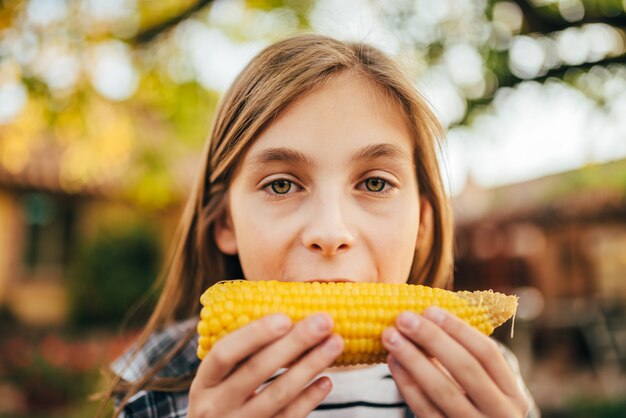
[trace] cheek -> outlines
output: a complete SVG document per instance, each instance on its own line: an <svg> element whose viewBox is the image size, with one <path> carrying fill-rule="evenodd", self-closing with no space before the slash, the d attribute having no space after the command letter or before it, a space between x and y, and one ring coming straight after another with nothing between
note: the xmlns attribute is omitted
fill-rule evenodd
<svg viewBox="0 0 626 418"><path fill-rule="evenodd" d="M408 278L415 253L419 224L419 206L408 204L395 211L395 216L388 218L385 223L377 228L377 237L374 238L374 244L377 248L376 252L379 254L379 267L381 276L383 280L401 283L405 282Z"/></svg>
<svg viewBox="0 0 626 418"><path fill-rule="evenodd" d="M392 237L392 242L388 249L390 251L390 255L389 259L395 260L394 264L400 272L399 274L403 277L408 276L416 251L418 229L416 224L411 224L403 223L396 228L396 232Z"/></svg>
<svg viewBox="0 0 626 418"><path fill-rule="evenodd" d="M245 277L249 280L268 280L272 278L280 277L281 268L289 246L289 224L283 219L278 219L265 213L262 208L248 203L248 206L233 206L237 208L246 208L256 207L256 210L241 210L233 213L233 219L238 247L239 260Z"/></svg>

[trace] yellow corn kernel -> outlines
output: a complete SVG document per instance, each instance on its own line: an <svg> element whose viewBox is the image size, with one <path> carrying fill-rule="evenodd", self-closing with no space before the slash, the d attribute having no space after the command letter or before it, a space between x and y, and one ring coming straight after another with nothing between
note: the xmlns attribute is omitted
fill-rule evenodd
<svg viewBox="0 0 626 418"><path fill-rule="evenodd" d="M334 331L342 336L345 342L344 352L334 362L334 366L381 363L385 361L387 354L381 342L381 335L384 329L394 324L398 314L405 310L421 313L429 306L437 306L452 313L487 335L514 315L517 308L517 297L489 291L455 292L420 285L400 284L332 282L312 283L234 280L220 282L206 290L200 300L204 308L197 329L199 334L198 355L201 360L216 342L225 335L252 321L272 313L286 313L295 322L315 313L323 311L328 312L334 319ZM208 317L207 312L212 312L214 316Z"/></svg>

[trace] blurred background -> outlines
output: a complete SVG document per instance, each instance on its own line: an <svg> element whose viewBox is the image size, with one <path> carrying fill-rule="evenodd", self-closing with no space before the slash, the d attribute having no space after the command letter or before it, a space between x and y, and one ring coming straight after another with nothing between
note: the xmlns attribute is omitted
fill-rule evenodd
<svg viewBox="0 0 626 418"><path fill-rule="evenodd" d="M129 345L156 299L153 284L196 172L218 99L247 61L263 47L286 36L308 31L375 44L403 62L447 129L447 140L441 153L446 185L454 203L457 237L456 288L486 288L519 294L521 300L512 339L510 326L495 335L518 355L524 376L545 417L625 417L626 411L626 0L384 0L161 0L0 0L0 417L92 417L97 406L87 398L103 386L98 372Z"/></svg>

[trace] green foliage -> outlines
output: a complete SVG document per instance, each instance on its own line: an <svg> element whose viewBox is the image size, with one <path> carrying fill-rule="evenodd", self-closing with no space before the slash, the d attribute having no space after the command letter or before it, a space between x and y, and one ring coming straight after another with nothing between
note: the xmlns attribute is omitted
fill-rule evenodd
<svg viewBox="0 0 626 418"><path fill-rule="evenodd" d="M91 359L89 353L83 351L83 345L75 345L71 346L63 341L58 337L49 335L43 338L30 336L17 329L7 340L0 340L0 353L3 359L3 379L17 388L22 396L28 411L42 411L61 407L77 400L86 398L94 388L98 377L98 369Z"/></svg>
<svg viewBox="0 0 626 418"><path fill-rule="evenodd" d="M626 414L626 397L625 399L603 400L581 399L573 402L571 408L569 417L573 418L585 418L589 417L600 418L623 418Z"/></svg>
<svg viewBox="0 0 626 418"><path fill-rule="evenodd" d="M254 8L267 11L283 8L293 11L298 19L299 27L303 29L309 27L309 15L315 3L315 0L246 0L246 6L250 8Z"/></svg>
<svg viewBox="0 0 626 418"><path fill-rule="evenodd" d="M71 275L69 289L72 314L75 324L81 326L97 324L112 325L118 324L125 319L127 314L132 314L131 322L145 320L154 303L155 295L149 292L157 274L160 261L160 253L156 238L151 231L144 227L137 227L115 234L102 234L92 243L86 246L82 254L77 257L77 263Z"/></svg>
<svg viewBox="0 0 626 418"><path fill-rule="evenodd" d="M219 96L217 92L208 91L194 81L177 84L155 72L148 72L141 79L134 106L137 113L140 108L150 113L152 119L150 122L154 124L154 119L159 118L158 122L164 126L171 126L173 130L173 136L177 142L184 143L191 151L202 147L210 128L212 117L215 112ZM143 138L142 142L149 143L153 136L149 126L142 126L142 132L138 133L137 138ZM166 142L165 146L174 147Z"/></svg>
<svg viewBox="0 0 626 418"><path fill-rule="evenodd" d="M69 333L58 329L44 332L30 330L23 327L13 327L8 332L0 333L0 374L2 385L9 390L3 391L3 395L9 397L9 402L1 403L4 399L0 400L0 418L16 417L63 418L93 417L100 402L89 400L90 395L103 391L106 385L100 371L109 364L128 348L130 342L135 340L138 331L117 335L105 332ZM110 408L104 416L111 416L112 412Z"/></svg>
<svg viewBox="0 0 626 418"><path fill-rule="evenodd" d="M577 194L591 190L612 192L619 196L626 187L626 162L622 161L611 162L600 165L589 165L579 170L574 171L562 177L562 181L546 192L545 200L552 200L558 197Z"/></svg>

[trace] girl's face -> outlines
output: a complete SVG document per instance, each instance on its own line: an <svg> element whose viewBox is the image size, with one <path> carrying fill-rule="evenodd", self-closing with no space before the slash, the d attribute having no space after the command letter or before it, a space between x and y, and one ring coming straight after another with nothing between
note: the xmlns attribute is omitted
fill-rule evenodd
<svg viewBox="0 0 626 418"><path fill-rule="evenodd" d="M238 254L245 278L249 280L311 281L342 281L403 283L407 281L414 256L420 222L420 207L411 135L400 106L385 96L379 88L362 77L345 72L293 103L258 137L245 154L233 177L228 194L228 214L216 224L215 236L219 249L226 254Z"/></svg>

